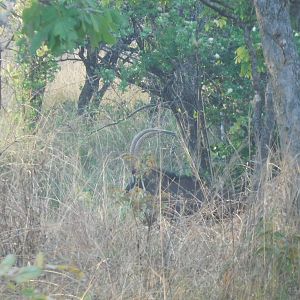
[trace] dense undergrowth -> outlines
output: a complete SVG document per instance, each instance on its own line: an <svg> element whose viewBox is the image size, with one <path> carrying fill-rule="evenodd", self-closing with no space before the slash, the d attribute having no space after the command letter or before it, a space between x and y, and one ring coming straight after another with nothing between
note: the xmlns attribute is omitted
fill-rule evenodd
<svg viewBox="0 0 300 300"><path fill-rule="evenodd" d="M201 210L190 217L181 217L173 223L162 215L150 229L143 225L139 217L126 203L126 196L123 191L130 174L124 156L135 133L148 126L141 115L132 120L98 130L101 126L111 121L102 113L93 122L60 107L52 110L41 119L34 133L28 131L21 118L12 113L2 111L0 121L0 205L1 209L0 228L0 258L10 254L16 255L16 268L33 263L38 253L43 253L45 261L53 265L70 267L52 269L44 265L42 274L26 282L14 284L5 276L0 279L0 299L23 299L27 287L36 291L37 299L79 299L300 299L300 247L299 220L293 215L292 202L296 195L289 192L294 185L292 170L280 165L281 173L271 180L272 166L271 162L261 174L259 193L249 193L246 208L222 220L208 219ZM164 140L166 164L177 171L186 172L188 166L175 157L181 157L178 143ZM170 148L179 151L170 162ZM148 148L153 150L158 144L155 140Z"/></svg>

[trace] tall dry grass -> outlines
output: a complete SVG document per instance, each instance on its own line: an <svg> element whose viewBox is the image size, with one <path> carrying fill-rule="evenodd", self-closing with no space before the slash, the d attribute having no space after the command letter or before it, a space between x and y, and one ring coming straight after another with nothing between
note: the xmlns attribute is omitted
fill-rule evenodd
<svg viewBox="0 0 300 300"><path fill-rule="evenodd" d="M43 277L30 283L54 299L299 299L300 266L299 221L293 214L291 208L296 195L289 193L296 184L291 170L281 166L281 172L276 178L272 178L273 169L270 161L261 176L261 188L258 193L252 194L244 211L222 220L208 220L201 210L190 217L183 217L172 223L162 215L151 229L146 228L126 203L123 189L128 179L129 173L122 156L129 148L129 142L137 131L148 126L145 115L96 132L97 128L110 121L110 116L102 111L97 121L91 122L76 116L74 107L65 105L67 110L60 107L51 110L42 118L34 135L27 133L21 117L13 113L2 112L0 120L0 205L1 209L0 230L0 257L10 253L17 253L19 266L30 263L38 252L43 252L50 263L77 267L85 274L82 279L62 271L45 270ZM18 290L13 290L0 284L0 299L19 299Z"/></svg>

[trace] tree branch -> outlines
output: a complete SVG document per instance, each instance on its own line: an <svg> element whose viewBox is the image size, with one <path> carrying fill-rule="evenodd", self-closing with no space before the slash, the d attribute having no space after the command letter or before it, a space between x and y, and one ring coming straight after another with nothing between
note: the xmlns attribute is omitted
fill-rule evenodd
<svg viewBox="0 0 300 300"><path fill-rule="evenodd" d="M79 51L78 55L84 64L85 64L87 60L85 56L84 55L84 51L85 49L82 45L79 50Z"/></svg>
<svg viewBox="0 0 300 300"><path fill-rule="evenodd" d="M143 110L150 108L156 107L158 105L154 104L149 104L144 106L143 106L137 109L131 113L126 116L126 117L119 119L116 121L112 123L107 124L99 128L94 130L90 133L87 135L90 136L95 133L104 129L105 128L117 125L122 122L127 120L133 116L137 113Z"/></svg>
<svg viewBox="0 0 300 300"><path fill-rule="evenodd" d="M61 58L57 60L60 62L71 61L82 61L82 59L76 58Z"/></svg>
<svg viewBox="0 0 300 300"><path fill-rule="evenodd" d="M220 15L230 19L234 21L238 24L240 25L241 24L241 20L238 18L232 13L227 10L230 9L234 9L220 0L200 0L202 3L219 13Z"/></svg>

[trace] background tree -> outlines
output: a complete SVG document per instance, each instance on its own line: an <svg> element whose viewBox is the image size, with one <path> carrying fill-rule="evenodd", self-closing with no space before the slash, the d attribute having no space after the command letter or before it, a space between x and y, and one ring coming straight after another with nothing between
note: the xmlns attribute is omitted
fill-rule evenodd
<svg viewBox="0 0 300 300"><path fill-rule="evenodd" d="M268 76L264 67L259 35L256 29L256 14L251 2L234 0L227 2L210 0L196 1L192 0L183 2L174 0L165 2L141 0L122 2L118 7L128 21L123 34L111 34L116 31L121 20L112 8L100 6L98 1L91 1L85 4L80 2L75 4L70 1L56 2L44 4L39 2L23 12L24 31L32 40L32 50L35 51L42 43L46 43L54 54L58 55L81 45L79 54L86 67L87 73L86 80L79 102L79 111L82 112L96 94L97 104L111 81L116 77L122 78L122 88L128 83L134 83L149 93L152 99L170 110L176 119L196 172L209 182L211 181L214 167L211 160L212 149L223 149L230 140L224 141L222 147L211 146L224 138L224 127L227 133L235 129L235 139L238 131L243 132L242 128L247 128L247 114L250 103L249 99L253 97L252 123L254 135L251 139L256 146L256 158L258 171L265 160L274 138L273 97L276 93L274 82L274 74L270 72L272 84L268 83ZM99 91L101 69L109 71L110 77ZM235 87L240 86L243 91L231 95L230 82L235 82ZM79 16L79 9L87 12L96 11L96 15L87 19L87 15ZM53 23L61 8L63 17L53 28ZM221 128L223 133L216 139L212 139L212 133ZM239 142L248 135L248 129L238 138ZM284 128L284 121L277 119L280 128ZM284 8L288 17L289 6L286 1ZM240 95L245 99L242 105L238 105ZM107 48L106 44L115 42L119 40L114 46ZM235 63L241 64L240 75L234 61L235 54ZM99 60L100 48L105 53ZM236 105L243 109L237 113ZM88 23L89 31L83 30ZM281 132L281 143L285 141ZM251 78L252 92L249 85ZM297 54L296 47L292 53ZM290 128L298 127L291 124ZM121 59L126 52L126 58Z"/></svg>
<svg viewBox="0 0 300 300"><path fill-rule="evenodd" d="M235 27L233 23L215 14L197 1L170 1L163 3L159 1L143 1L125 2L119 7L128 20L128 25L124 34L114 46L109 48L101 43L101 38L94 39L93 31L101 32L101 22L96 26L91 23L88 31L83 34L77 27L69 26L68 30L73 33L68 35L54 24L59 5L63 6L62 10L71 8L71 12L64 12L65 19L61 18L62 27L65 21L70 25L81 4L75 5L68 1L51 4L51 18L45 16L50 6L39 3L24 12L24 31L32 41L32 50L37 49L44 42L54 53L60 54L82 43L79 54L86 66L87 72L86 81L79 102L79 111L83 111L95 92L102 95L98 90L99 82L99 70L98 65L109 70L112 77L117 76L122 79L121 86L126 87L127 83L134 83L150 94L151 98L171 111L175 117L194 167L194 171L210 183L214 167L211 161L211 143L215 152L214 156L225 157L230 156L234 150L228 151L231 141L224 139L224 132L230 133L231 128L236 133L240 131L239 136L235 141L239 144L247 136L247 131L238 129L247 128L248 100L245 105L238 104L245 101L239 97L249 98L250 89L246 87L248 80L239 76L238 67L234 62L235 50L239 47L242 36L240 29ZM119 50L120 43L125 46L127 54L124 59L124 51ZM99 47L104 50L104 56L99 61ZM32 22L36 14L41 17L39 23ZM107 56L112 64L104 64ZM134 41L134 47L127 47ZM236 83L234 90L232 82ZM88 43L84 42L88 36Z"/></svg>
<svg viewBox="0 0 300 300"><path fill-rule="evenodd" d="M152 2L141 1L132 5L128 12L130 21L134 30L139 51L139 57L130 67L120 67L120 75L123 80L135 83L147 91L157 103L171 110L177 121L189 153L194 163L195 169L202 177L210 181L212 177L212 168L210 153L211 149L210 144L219 143L221 134L217 134L219 139L211 139L211 133L226 123L226 131L235 124L247 125L246 118L240 118L242 114L247 114L248 102L238 114L235 107L237 103L234 98L239 92L230 95L233 86L232 82L236 81L239 86L248 82L238 75L238 68L234 63L234 51L239 45L241 37L240 30L236 30L229 22L208 10L197 1L187 1L183 3L179 1L170 1L165 5L160 5L160 1ZM244 94L246 98L249 91L246 87ZM228 39L228 35L233 35L232 40ZM220 112L224 120L220 122Z"/></svg>
<svg viewBox="0 0 300 300"><path fill-rule="evenodd" d="M79 49L77 54L80 60L82 60L86 70L86 79L81 93L79 97L78 110L80 114L87 110L92 98L99 99L94 101L98 103L100 97L107 89L109 85L109 80L104 77L104 83L101 90L98 92L101 75L101 71L104 66L111 69L117 62L121 51L119 43L112 48L102 58L99 53L103 49L103 45L112 44L116 41L116 35L112 34L123 24L123 20L117 12L107 6L103 6L100 1L67 1L34 1L31 6L23 10L23 22L24 20L23 32L28 36L31 41L30 51L33 54L45 43L53 55L57 57L65 53L73 52L75 49Z"/></svg>
<svg viewBox="0 0 300 300"><path fill-rule="evenodd" d="M281 152L286 161L299 164L300 142L299 144L300 122L299 114L300 102L299 74L300 70L299 49L297 46L295 38L299 36L299 32L293 31L293 27L299 30L299 1L264 1L256 0L253 2L255 7L256 17L259 25L262 42L262 48L267 69L268 76L270 80L264 88L261 84L261 77L258 72L257 56L256 56L249 29L249 18L243 12L244 8L250 5L242 1L230 1L230 3L219 1L203 0L202 2L209 6L223 15L231 17L238 25L242 27L245 33L245 42L248 50L251 66L253 87L255 92L254 103L255 107L253 116L254 118L254 129L256 137L256 144L260 157L263 162L267 154L266 147L270 147L271 134L274 129L274 121L272 121L275 110L280 140ZM265 116L265 130L262 130L263 116ZM265 89L265 96L263 99L263 92ZM265 134L267 128L269 134Z"/></svg>
<svg viewBox="0 0 300 300"><path fill-rule="evenodd" d="M273 1L270 4L268 1L256 0L254 2L258 21L262 38L262 42L265 60L268 70L270 74L273 88L274 98L281 145L284 157L289 160L296 161L299 165L300 143L299 139L300 131L300 87L299 83L300 73L300 65L299 50L296 46L289 13L289 1Z"/></svg>
<svg viewBox="0 0 300 300"><path fill-rule="evenodd" d="M212 9L220 15L227 18L233 22L235 26L243 32L243 39L241 39L241 45L236 51L236 62L241 65L241 75L251 79L253 100L251 102L252 106L251 125L253 134L252 139L255 149L255 153L254 164L255 174L260 174L262 168L267 160L270 149L274 149L275 139L275 124L272 87L269 81L267 73L264 64L259 34L257 30L257 22L254 7L251 1L227 1L201 0L204 4ZM253 187L256 191L260 182L254 179ZM257 175L253 177L259 178Z"/></svg>
<svg viewBox="0 0 300 300"><path fill-rule="evenodd" d="M57 61L46 46L42 47L33 55L29 53L29 46L28 42L20 32L15 32L15 40L18 45L18 51L16 57L16 61L19 65L18 76L18 90L16 94L17 101L21 104L24 115L25 113L25 117L29 122L29 126L34 128L41 115L44 96L47 84L53 81L56 73L59 68L58 62Z"/></svg>

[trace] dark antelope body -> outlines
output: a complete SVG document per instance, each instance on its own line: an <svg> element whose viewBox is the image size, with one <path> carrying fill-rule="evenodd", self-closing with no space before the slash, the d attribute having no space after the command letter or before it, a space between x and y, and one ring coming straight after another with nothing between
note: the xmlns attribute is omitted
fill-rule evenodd
<svg viewBox="0 0 300 300"><path fill-rule="evenodd" d="M142 142L147 138L157 134L166 134L175 136L175 132L154 128L144 130L135 136L130 147L132 177L131 181L126 188L127 193L137 187L151 194L157 200L159 199L166 204L168 212L180 214L190 214L199 209L204 199L201 183L195 176L177 175L174 173L158 168L150 168L143 172L137 169L138 164L139 152Z"/></svg>

